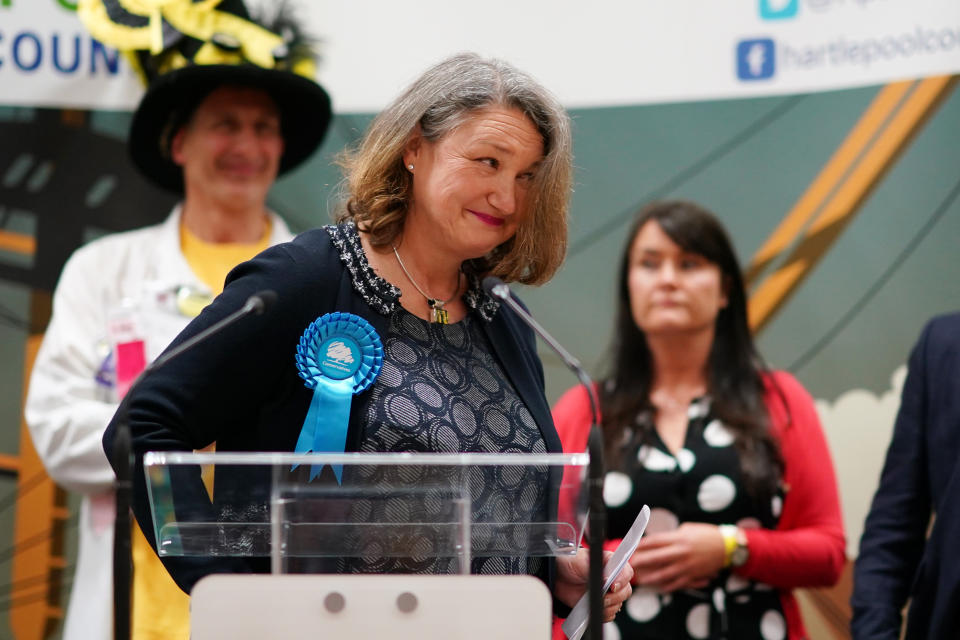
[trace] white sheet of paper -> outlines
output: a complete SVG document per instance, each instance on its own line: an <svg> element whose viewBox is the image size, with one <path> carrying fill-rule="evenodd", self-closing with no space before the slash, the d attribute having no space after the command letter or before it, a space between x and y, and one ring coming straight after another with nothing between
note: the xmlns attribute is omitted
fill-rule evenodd
<svg viewBox="0 0 960 640"><path fill-rule="evenodd" d="M648 506L644 505L618 547L606 562L603 570L604 582L601 592L601 597L608 591L616 577L623 568L636 549L641 539L650 517L650 510ZM579 640L586 630L589 614L589 591L580 598L563 624L562 629L567 636L569 640Z"/></svg>

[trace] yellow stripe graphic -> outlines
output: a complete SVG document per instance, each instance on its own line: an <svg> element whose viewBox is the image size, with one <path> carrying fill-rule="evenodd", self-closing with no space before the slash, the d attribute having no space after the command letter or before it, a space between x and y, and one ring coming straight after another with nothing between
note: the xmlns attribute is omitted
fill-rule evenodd
<svg viewBox="0 0 960 640"><path fill-rule="evenodd" d="M26 255L34 255L36 251L36 241L34 237L18 233L0 230L0 250L5 250Z"/></svg>
<svg viewBox="0 0 960 640"><path fill-rule="evenodd" d="M790 246L805 226L880 129L903 98L914 81L904 81L885 86L876 96L853 129L782 222L756 253L746 271L745 277L748 283L753 281L778 255Z"/></svg>
<svg viewBox="0 0 960 640"><path fill-rule="evenodd" d="M910 83L896 83L883 88L841 146L780 225L753 258L747 273L753 277L787 248L802 233L803 237L787 258L782 266L759 284L751 296L748 305L751 328L760 331L787 301L854 217L862 204L913 138L956 84L957 76L939 76ZM804 232L802 227L816 213L814 220ZM898 105L891 115L885 116Z"/></svg>

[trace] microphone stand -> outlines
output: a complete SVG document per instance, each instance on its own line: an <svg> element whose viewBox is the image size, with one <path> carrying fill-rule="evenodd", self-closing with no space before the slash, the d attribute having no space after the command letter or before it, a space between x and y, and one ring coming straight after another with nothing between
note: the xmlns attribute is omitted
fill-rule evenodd
<svg viewBox="0 0 960 640"><path fill-rule="evenodd" d="M590 611L590 620L588 626L589 639L602 640L602 597L601 590L603 582L602 570L606 523L606 511L603 499L604 466L603 455L603 440L597 412L594 407L594 422L591 426L588 441L588 451L590 458L589 473L589 500L590 508L588 517L590 546L589 551L589 576L588 580ZM591 405L595 402L591 395Z"/></svg>
<svg viewBox="0 0 960 640"><path fill-rule="evenodd" d="M147 376L184 352L247 315L261 315L277 300L277 294L269 289L252 294L241 308L164 353L144 368L131 385L117 409L116 415L120 416L113 445L112 456L116 476L115 495L116 516L114 526L113 570L114 610L114 640L130 640L133 599L132 588L133 566L131 537L133 522L131 515L133 488L133 466L132 439L128 416L131 394Z"/></svg>
<svg viewBox="0 0 960 640"><path fill-rule="evenodd" d="M132 475L131 436L128 423L124 419L117 432L112 453L115 464L116 479L115 496L116 513L114 525L113 569L114 615L114 640L129 640L131 635L132 591L133 566L131 537L133 524L131 515Z"/></svg>
<svg viewBox="0 0 960 640"><path fill-rule="evenodd" d="M494 276L487 276L482 282L484 289L493 296L506 304L513 311L545 342L558 354L565 364L576 376L587 392L591 407L593 423L590 428L587 448L590 460L588 474L589 510L588 521L590 546L589 550L588 597L590 612L587 634L591 640L602 640L602 588L603 544L605 540L606 510L603 498L604 465L603 456L603 439L600 426L601 416L595 386L579 361L554 339L513 296L509 286Z"/></svg>

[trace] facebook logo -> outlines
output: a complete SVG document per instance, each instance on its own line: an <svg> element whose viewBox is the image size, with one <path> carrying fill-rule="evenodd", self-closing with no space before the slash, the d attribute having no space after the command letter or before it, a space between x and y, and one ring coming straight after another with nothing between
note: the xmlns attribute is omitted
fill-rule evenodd
<svg viewBox="0 0 960 640"><path fill-rule="evenodd" d="M773 40L768 38L741 40L737 46L737 77L742 80L760 80L772 77L775 71L775 46Z"/></svg>
<svg viewBox="0 0 960 640"><path fill-rule="evenodd" d="M786 19L796 17L799 5L799 0L759 0L759 13L761 18L765 20Z"/></svg>

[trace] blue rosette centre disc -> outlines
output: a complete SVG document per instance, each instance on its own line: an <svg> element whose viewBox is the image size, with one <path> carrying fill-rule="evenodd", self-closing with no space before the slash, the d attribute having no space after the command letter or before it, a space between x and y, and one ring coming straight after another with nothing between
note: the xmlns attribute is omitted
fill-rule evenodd
<svg viewBox="0 0 960 640"><path fill-rule="evenodd" d="M313 389L324 379L340 380L351 379L354 394L362 392L374 381L382 366L383 350L381 339L369 322L360 316L341 312L322 315L307 328L298 345L296 358L299 374L305 381L307 387Z"/></svg>

